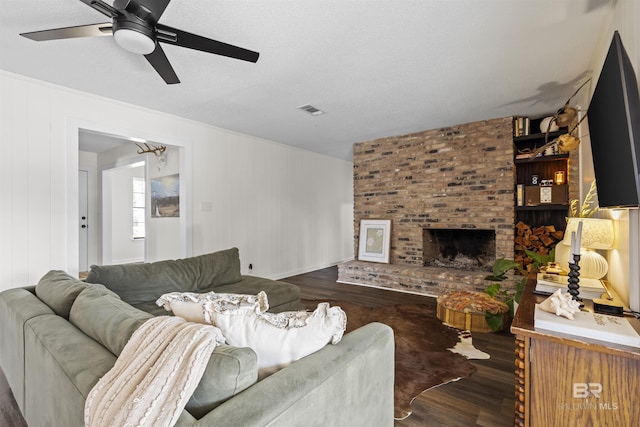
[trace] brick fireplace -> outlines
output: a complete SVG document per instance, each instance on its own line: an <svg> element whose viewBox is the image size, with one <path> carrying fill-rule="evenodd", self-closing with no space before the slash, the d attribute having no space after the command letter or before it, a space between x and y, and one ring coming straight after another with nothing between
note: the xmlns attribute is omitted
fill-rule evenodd
<svg viewBox="0 0 640 427"><path fill-rule="evenodd" d="M360 219L392 219L390 262L386 264L358 261L352 261L339 265L339 281L386 288L436 296L459 289L480 290L489 285L484 279L496 258L514 258L514 173L511 117L507 117L354 144L354 183L355 253L357 257Z"/></svg>

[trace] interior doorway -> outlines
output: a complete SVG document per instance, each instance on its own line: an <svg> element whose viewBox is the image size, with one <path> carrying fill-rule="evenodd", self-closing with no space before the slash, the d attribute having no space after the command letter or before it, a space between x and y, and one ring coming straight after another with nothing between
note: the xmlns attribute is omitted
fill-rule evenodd
<svg viewBox="0 0 640 427"><path fill-rule="evenodd" d="M78 126L74 129L78 138L75 142L78 152L78 169L88 170L89 203L88 226L88 251L84 249L85 243L76 223L74 229L79 247L75 257L85 272L84 252L88 254L87 268L94 264L101 265L142 261L153 262L158 260L183 258L191 255L191 238L189 233L191 220L189 207L191 172L186 166L190 150L185 146L161 143L157 141L148 141L148 145L167 147L160 152L164 155L160 158L154 151L140 150L148 146L139 139ZM113 195L122 194L124 189L130 189L132 183L113 186L112 196L107 197L102 182L114 179L113 171L129 168L134 164L142 161L146 162L145 171L146 206L150 207L150 185L155 181L174 176L179 184L179 216L157 218L152 215L147 207L145 214L145 233L142 239L134 233L128 236L128 246L144 247L142 256L129 253L121 254L113 252L123 248L114 243L114 224L108 220L113 218ZM130 221L132 215L130 206L125 215ZM125 198L131 201L132 193L127 190ZM77 174L78 189L84 184L79 183L80 178ZM83 203L80 195L77 204ZM83 216L80 212L77 221ZM133 226L129 222L129 230Z"/></svg>
<svg viewBox="0 0 640 427"><path fill-rule="evenodd" d="M79 265L80 256L79 217L79 203L78 190L79 170L84 168L81 159L87 153L83 151L83 133L93 133L114 136L133 145L133 135L170 147L175 151L175 155L170 155L170 166L176 170L171 173L179 173L180 199L180 218L162 218L148 234L162 234L159 241L153 243L153 248L147 252L147 262L165 259L185 258L192 255L192 242L191 191L193 174L191 169L192 155L192 142L175 136L171 137L159 136L155 130L124 128L112 123L99 123L69 118L66 122L67 148L67 209L68 213L64 229L67 237L65 271L77 276L80 272ZM96 173L89 175L89 225L87 229L89 234L88 251L89 265L101 263L102 257L96 248L101 246L101 238L98 224L101 220L101 213L99 207L92 214L92 206L98 206L101 202L91 203L92 190L97 184L97 177L94 181L91 176L97 176L97 161L91 160ZM175 223L175 230L171 229L169 234L166 230L169 223ZM98 154L89 152L90 157ZM166 240L168 233L171 241Z"/></svg>

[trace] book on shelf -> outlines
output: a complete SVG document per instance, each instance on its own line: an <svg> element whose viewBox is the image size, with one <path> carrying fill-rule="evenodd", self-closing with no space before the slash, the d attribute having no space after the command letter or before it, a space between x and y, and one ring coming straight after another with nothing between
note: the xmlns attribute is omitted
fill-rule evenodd
<svg viewBox="0 0 640 427"><path fill-rule="evenodd" d="M524 204L524 185L522 184L517 184L517 195L516 193L517 206L523 206Z"/></svg>
<svg viewBox="0 0 640 427"><path fill-rule="evenodd" d="M633 347L640 347L640 335L632 325L627 318L595 313L580 311L574 314L574 319L570 319L547 312L543 310L536 303L534 315L534 328L541 329L590 338L602 341L610 342Z"/></svg>
<svg viewBox="0 0 640 427"><path fill-rule="evenodd" d="M513 118L514 122L514 136L516 137L525 136L529 135L530 131L530 119L527 117L517 116Z"/></svg>
<svg viewBox="0 0 640 427"><path fill-rule="evenodd" d="M535 289L536 294L551 295L559 288L568 290L568 277L569 276L545 273L537 273L537 281ZM580 277L579 282L579 297L587 299L594 299L601 298L603 294L608 293L607 289L599 279Z"/></svg>

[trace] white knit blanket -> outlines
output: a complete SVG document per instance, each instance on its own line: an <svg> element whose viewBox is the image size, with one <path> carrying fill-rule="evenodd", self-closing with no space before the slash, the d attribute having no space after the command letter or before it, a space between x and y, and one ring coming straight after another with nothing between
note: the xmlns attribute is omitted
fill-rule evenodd
<svg viewBox="0 0 640 427"><path fill-rule="evenodd" d="M169 427L175 424L181 412L201 379L212 352L218 343L224 343L224 338L219 329L213 326L188 322L179 317L162 316L150 319L136 330L111 369L98 382L89 393L85 405L85 425L89 427L138 426Z"/></svg>

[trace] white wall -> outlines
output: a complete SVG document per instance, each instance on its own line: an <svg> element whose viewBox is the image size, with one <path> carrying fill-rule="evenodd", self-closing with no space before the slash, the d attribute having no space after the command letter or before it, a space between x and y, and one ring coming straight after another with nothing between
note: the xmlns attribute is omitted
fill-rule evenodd
<svg viewBox="0 0 640 427"><path fill-rule="evenodd" d="M83 128L121 135L133 135L153 141L181 147L181 200L185 200L186 248L182 253L196 255L235 246L239 248L245 274L249 262L254 264L253 274L273 278L283 277L331 265L353 257L352 163L300 150L262 139L235 133L196 122L64 88L10 73L0 72L0 289L35 284L49 269L63 269L74 275L78 272L77 190L78 152L78 129ZM212 211L200 210L202 202L211 203Z"/></svg>
<svg viewBox="0 0 640 427"><path fill-rule="evenodd" d="M151 205L151 197L150 180L156 178L178 174L181 181L180 161L180 155L179 150L174 147L168 147L165 152L166 158L166 165L159 169L157 160L154 155L146 154L148 163L146 190L147 202L146 231L147 235L146 240L147 249L146 260L150 262L166 259L173 259L181 257L176 251L180 246L180 230L181 224L180 217L152 217L150 209ZM180 212L180 216L189 215L189 212ZM185 204L181 199L181 205Z"/></svg>
<svg viewBox="0 0 640 427"><path fill-rule="evenodd" d="M110 243L110 252L108 258L112 264L119 264L145 261L145 248L143 239L133 239L132 231L133 227L133 205L132 190L133 177L145 179L145 165L117 168L103 172L103 188L110 188L104 195L103 211L108 210L110 220L108 236L104 236Z"/></svg>

